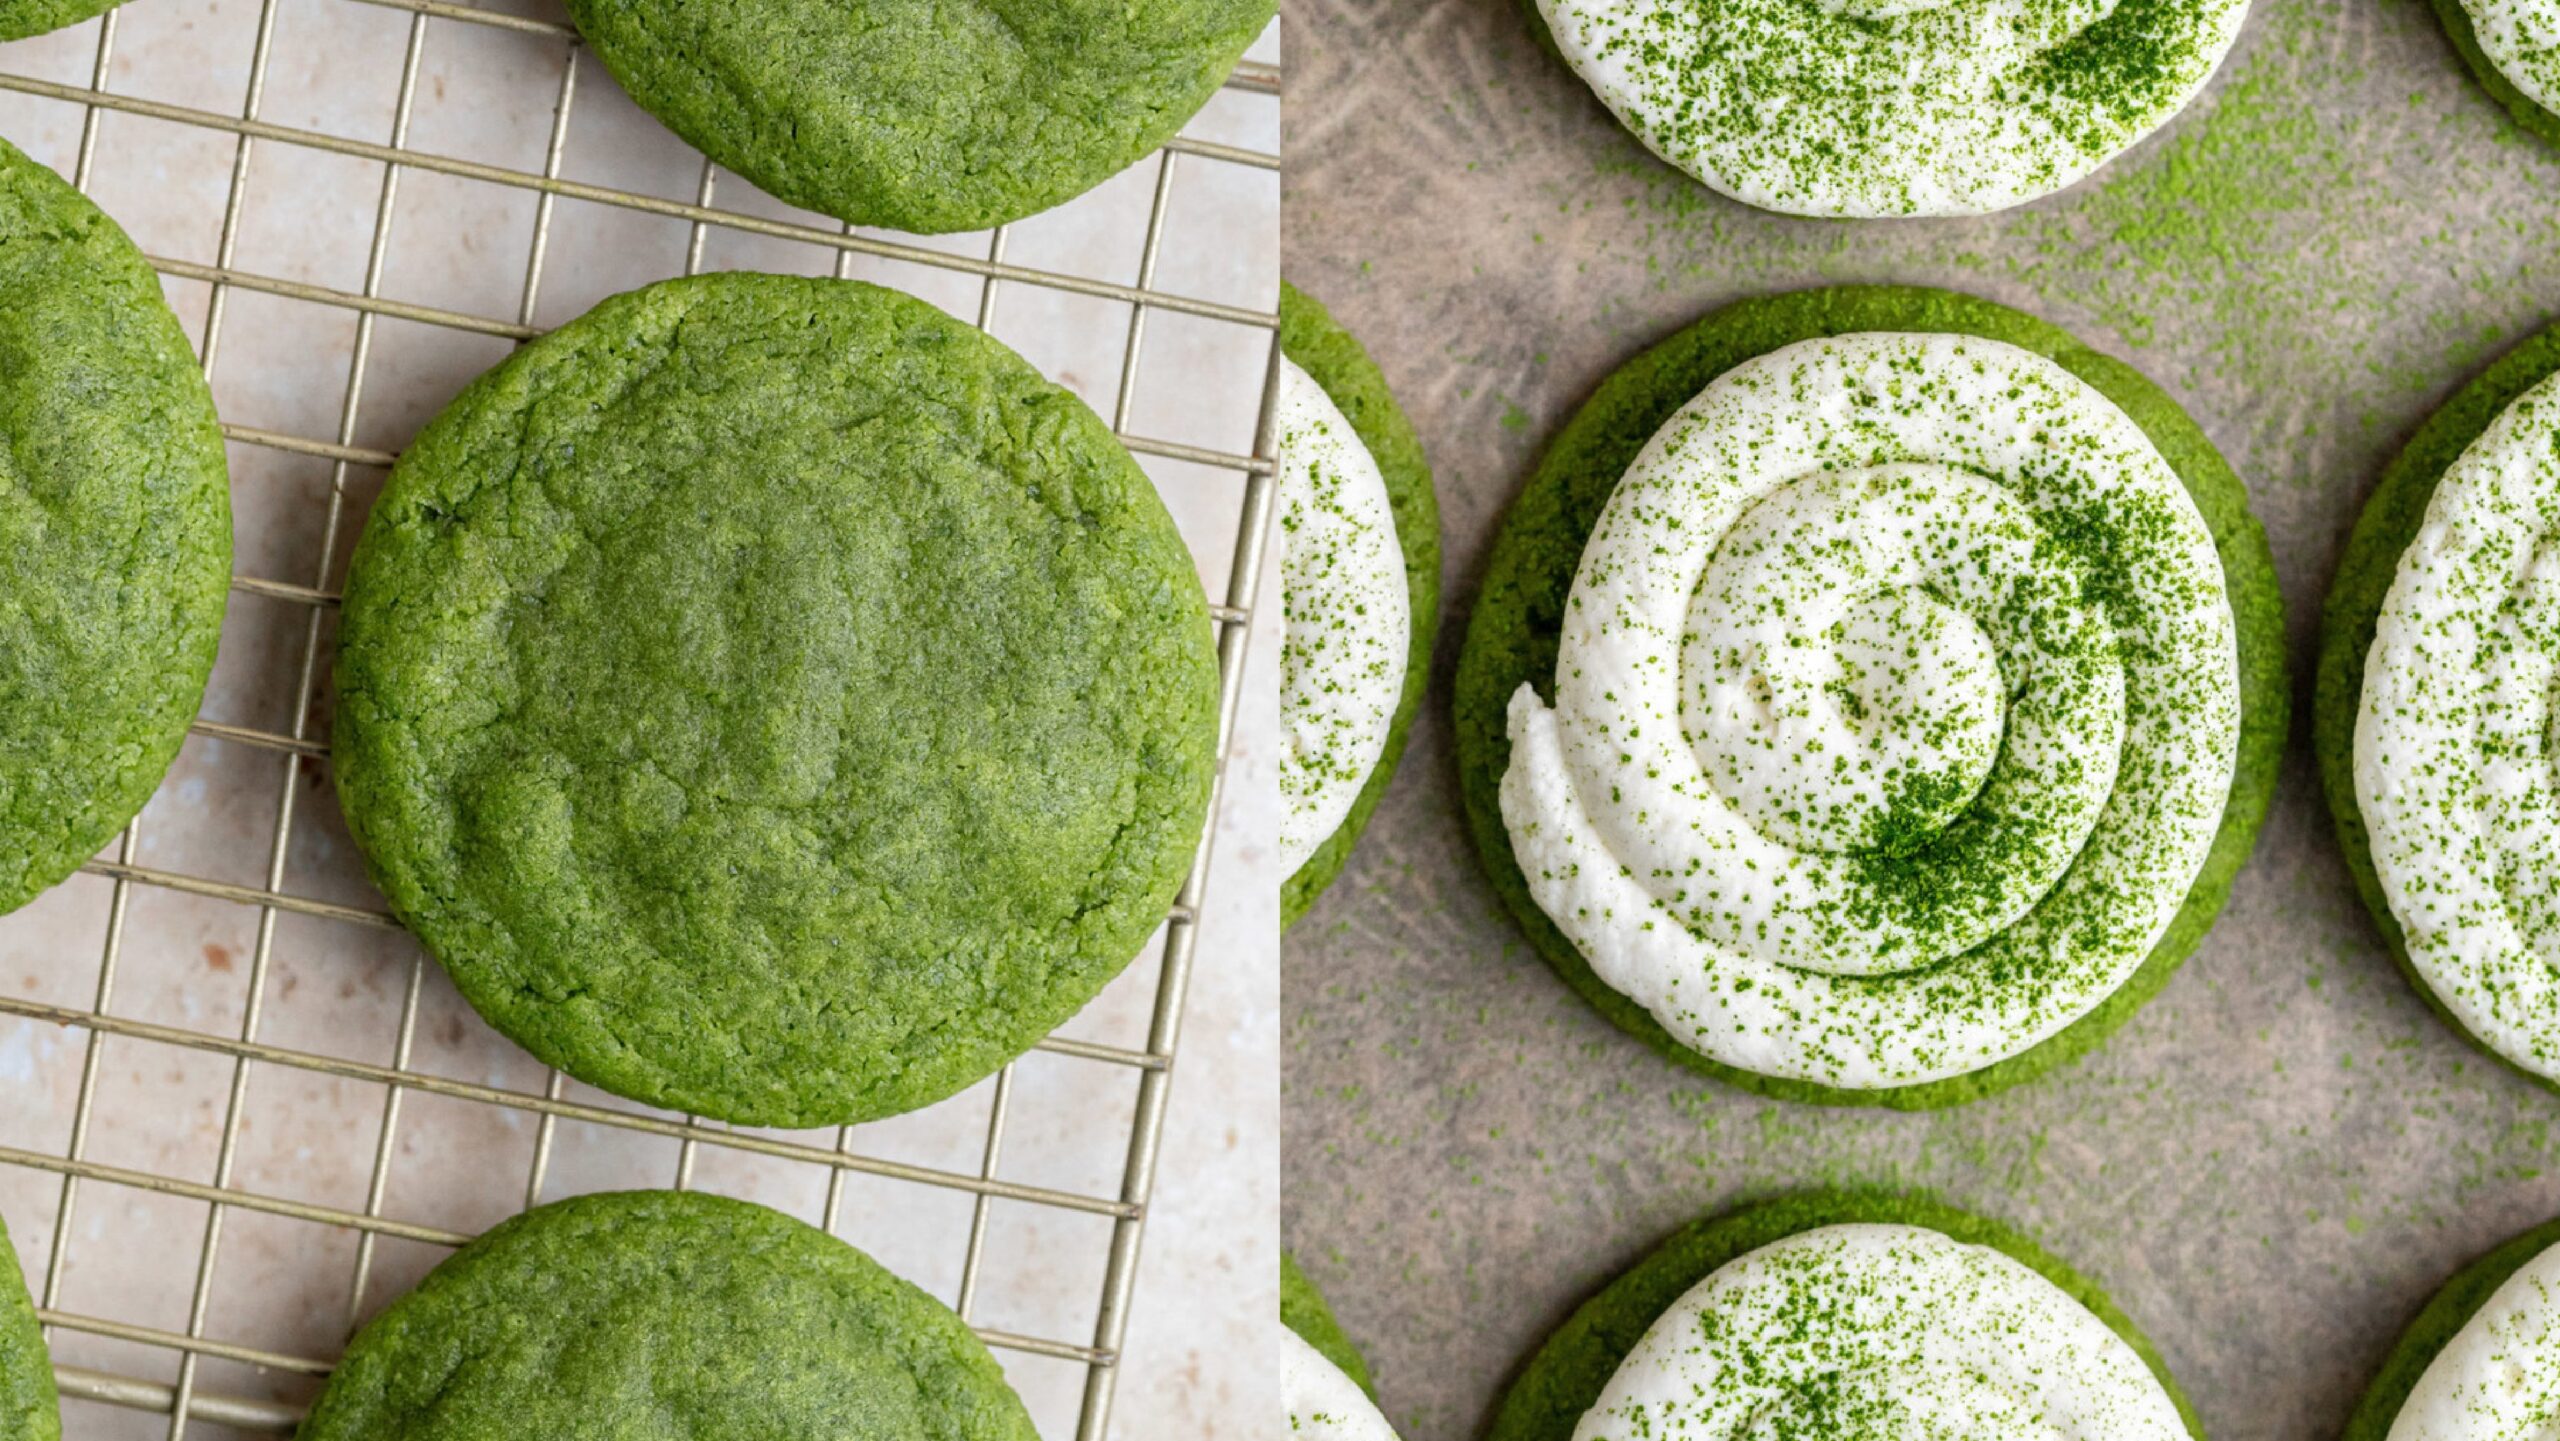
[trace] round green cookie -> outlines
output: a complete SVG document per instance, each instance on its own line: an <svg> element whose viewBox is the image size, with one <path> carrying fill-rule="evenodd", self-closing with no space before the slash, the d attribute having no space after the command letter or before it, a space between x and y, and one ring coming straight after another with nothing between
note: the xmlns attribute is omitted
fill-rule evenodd
<svg viewBox="0 0 2560 1441"><path fill-rule="evenodd" d="M588 1195L543 1206L503 1223L455 1253L358 1333L297 1434L300 1441L493 1441L503 1437L642 1436L707 1441L834 1441L1035 1441L1033 1427L994 1359L951 1310L828 1233L758 1205L697 1193L641 1191Z"/></svg>
<svg viewBox="0 0 2560 1441"><path fill-rule="evenodd" d="M2404 1403L2437 1355L2510 1276L2551 1247L2560 1244L2560 1220L2554 1220L2512 1238L2461 1268L2420 1310L2380 1368L2342 1432L2341 1441L2386 1441Z"/></svg>
<svg viewBox="0 0 2560 1441"><path fill-rule="evenodd" d="M97 16L121 4L123 0L0 0L0 43L51 32Z"/></svg>
<svg viewBox="0 0 2560 1441"><path fill-rule="evenodd" d="M2452 44L2482 88L2498 101L2520 127L2548 142L2560 145L2560 115L2555 115L2514 85L2480 46L2472 19L2460 0L2430 0L2434 11Z"/></svg>
<svg viewBox="0 0 2560 1441"><path fill-rule="evenodd" d="M202 371L150 268L119 227L50 170L0 141L0 598L0 912L13 910L69 874L115 836L157 789L199 708L217 643L231 567L230 509L223 442Z"/></svg>
<svg viewBox="0 0 2560 1441"><path fill-rule="evenodd" d="M1363 1356L1338 1323L1320 1293L1289 1254L1283 1253L1281 1267L1281 1321L1374 1398L1375 1388Z"/></svg>
<svg viewBox="0 0 2560 1441"><path fill-rule="evenodd" d="M14 1250L4 1224L0 1224L0 1436L10 1441L58 1441L60 1434L59 1404L48 1351Z"/></svg>
<svg viewBox="0 0 2560 1441"><path fill-rule="evenodd" d="M1282 927L1293 925L1337 876L1392 779L1429 680L1432 651L1437 634L1441 563L1438 507L1430 469L1412 425L1395 402L1380 371L1357 340L1338 325L1320 303L1284 281L1280 306L1282 353L1317 382L1349 422L1378 467L1389 497L1404 562L1412 627L1403 686L1381 755L1341 824L1283 884Z"/></svg>
<svg viewBox="0 0 2560 1441"><path fill-rule="evenodd" d="M2445 1008L2409 961L2403 936L2378 878L2355 791L2354 737L2363 694L2366 663L2380 615L2403 554L2420 530L2442 474L2515 399L2560 369L2560 328L2529 338L2466 385L2425 421L2383 474L2349 536L2324 609L2314 688L2313 739L2323 787L2350 875L2398 967L2431 1010L2482 1053L2546 1089L2560 1089L2552 1081L2515 1066L2476 1036Z"/></svg>
<svg viewBox="0 0 2560 1441"><path fill-rule="evenodd" d="M661 284L611 299L480 377L423 431L396 467L351 563L338 665L338 790L379 886L486 1019L549 1063L620 1095L735 1122L795 1127L867 1119L931 1103L983 1077L1075 1012L1124 966L1164 916L1200 838L1215 755L1217 675L1210 623L1192 559L1147 478L1089 409L992 339L916 299L857 282L731 273Z"/></svg>
<svg viewBox="0 0 2560 1441"><path fill-rule="evenodd" d="M1495 888L1549 964L1596 1009L1667 1057L1754 1093L1815 1103L1925 1109L1969 1101L2016 1085L2094 1048L2159 991L2210 927L2253 845L2270 803L2288 724L2282 605L2264 532L2248 508L2245 489L2198 427L2167 395L2129 366L2026 314L1964 294L1918 287L1852 286L1809 290L1730 304L1652 347L1613 373L1555 437L1497 536L1458 665L1454 706L1460 780L1471 830ZM2175 918L2138 971L2101 1004L2059 1033L2023 1053L1971 1074L1897 1088L1852 1090L1744 1071L1712 1061L1674 1040L1640 1004L1605 984L1530 896L1499 811L1498 787L1511 755L1504 717L1508 699L1525 682L1550 699L1560 623L1586 538L1624 471L1662 423L1726 369L1801 340L1868 331L1971 333L2044 355L2100 391L2137 423L2185 484L2215 540L2236 625L2242 709L2240 741L2229 796L2213 845Z"/></svg>
<svg viewBox="0 0 2560 1441"><path fill-rule="evenodd" d="M1732 1260L1792 1235L1828 1226L1853 1223L1904 1224L1934 1229L1962 1242L1996 1249L2036 1270L2093 1313L2131 1345L2175 1403L2191 1435L2202 1437L2200 1421L2147 1339L2099 1289L2024 1236L2005 1226L1953 1208L1925 1195L1822 1190L1763 1202L1687 1226L1581 1306L1522 1367L1495 1418L1486 1441L1569 1441L1576 1425L1653 1322L1702 1280Z"/></svg>
<svg viewBox="0 0 2560 1441"><path fill-rule="evenodd" d="M579 32L634 100L707 155L785 201L855 223L923 233L970 230L1015 220L1081 194L1159 146L1202 106L1273 17L1272 0L592 0L569 0Z"/></svg>

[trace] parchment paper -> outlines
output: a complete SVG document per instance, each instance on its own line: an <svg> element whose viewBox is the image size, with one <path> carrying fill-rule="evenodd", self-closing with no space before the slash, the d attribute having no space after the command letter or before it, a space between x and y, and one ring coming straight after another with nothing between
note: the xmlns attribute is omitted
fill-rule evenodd
<svg viewBox="0 0 2560 1441"><path fill-rule="evenodd" d="M2006 215L1973 221L1819 222L1770 217L1724 200L1650 158L1530 36L1512 0L1291 0L1284 269L1367 342L1418 426L1440 477L1450 598L1430 701L1394 788L1345 877L1288 939L1285 989L1286 1237L1373 1361L1389 1414L1410 1441L1478 1435L1515 1367L1574 1306L1674 1227L1747 1196L1841 1181L1915 1185L2022 1226L2109 1289L2155 1340L2218 1439L2331 1437L2413 1309L2465 1258L2560 1209L2551 1125L2560 1101L2483 1061L2430 1015L2394 971L2339 862L2308 752L2308 671L2319 607L2345 534L2384 461L2441 398L2560 304L2560 154L2518 131L2466 74L2427 8L2414 0L2261 0L2212 88L2165 131L2076 188ZM2136 363L2187 405L2251 485L2286 587L2297 682L2295 742L2268 830L2220 925L2167 991L2091 1059L1985 1103L1924 1116L1824 1110L1755 1099L1662 1062L1568 993L1497 906L1463 832L1449 741L1447 684L1497 521L1545 442L1603 375L1647 344L1728 299L1837 280L1956 286L2031 310Z"/></svg>

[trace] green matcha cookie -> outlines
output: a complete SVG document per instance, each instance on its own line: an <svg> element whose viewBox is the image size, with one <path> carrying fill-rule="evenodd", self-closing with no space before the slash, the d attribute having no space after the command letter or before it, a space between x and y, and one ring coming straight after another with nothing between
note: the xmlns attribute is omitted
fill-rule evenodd
<svg viewBox="0 0 2560 1441"><path fill-rule="evenodd" d="M2560 102L2560 54L2546 40L2560 20L2560 0L2430 0L2452 44L2483 88L2505 108L2518 125L2544 140L2560 145L2560 116L2552 108Z"/></svg>
<svg viewBox="0 0 2560 1441"><path fill-rule="evenodd" d="M1459 664L1454 711L1469 823L1496 888L1548 962L1592 1005L1666 1055L1750 1090L1799 1100L1923 1109L1987 1095L2086 1052L2157 992L2209 927L2263 820L2287 723L2280 606L2265 541L2240 484L2182 410L2131 369L2035 319L1972 297L1912 287L1842 287L1743 302L1709 316L1618 370L1556 437L1498 536ZM1839 421L1807 427L1807 395ZM1589 958L1567 928L1604 947Z"/></svg>
<svg viewBox="0 0 2560 1441"><path fill-rule="evenodd" d="M2239 34L2248 0L1730 0L1525 0L1537 37L1653 153L1722 194L1779 213L1832 217L1976 215L2024 204L2078 182L2164 125L2200 93Z"/></svg>
<svg viewBox="0 0 2560 1441"><path fill-rule="evenodd" d="M1294 924L1340 871L1391 780L1427 685L1432 648L1437 633L1440 563L1438 509L1430 471L1412 426L1394 401L1379 370L1356 339L1337 325L1320 303L1284 282L1280 308L1282 354L1301 374L1313 380L1353 432L1346 440L1373 466L1391 512L1394 554L1401 558L1407 634L1401 647L1402 679L1389 689L1383 744L1370 764L1349 779L1357 788L1346 815L1321 838L1285 883L1282 895L1283 926ZM1292 689L1342 693L1332 677L1303 678L1301 665L1293 665L1283 684L1284 722L1294 709ZM1282 547L1306 546L1307 540L1283 530ZM1307 603L1300 597L1289 602L1293 612ZM1291 566L1284 556L1284 586ZM1284 792L1296 788L1284 776Z"/></svg>
<svg viewBox="0 0 2560 1441"><path fill-rule="evenodd" d="M5 1225L0 1225L0 1436L10 1441L58 1441L60 1430L58 1398L48 1353L15 1251L10 1244Z"/></svg>
<svg viewBox="0 0 2560 1441"><path fill-rule="evenodd" d="M569 10L581 34L637 102L706 154L783 200L851 222L922 233L970 230L1015 220L1077 196L1164 143L1209 98L1274 15L1273 0L767 0L571 0Z"/></svg>
<svg viewBox="0 0 2560 1441"><path fill-rule="evenodd" d="M1291 1256L1283 1252L1281 1276L1281 1317L1283 1324L1354 1381L1365 1392L1374 1393L1374 1386L1364 1358L1339 1324L1321 1294Z"/></svg>
<svg viewBox="0 0 2560 1441"><path fill-rule="evenodd" d="M13 910L66 876L113 838L155 791L196 715L215 653L231 566L230 512L224 447L202 371L150 268L117 226L50 170L0 141L0 494L0 749L0 912Z"/></svg>
<svg viewBox="0 0 2560 1441"><path fill-rule="evenodd" d="M661 1437L703 1441L861 1438L865 1441L1034 1441L1034 1429L995 1361L953 1312L851 1246L809 1225L751 1203L697 1193L642 1191L588 1195L543 1206L503 1223L455 1253L358 1333L297 1434L301 1441L490 1441L504 1437Z"/></svg>
<svg viewBox="0 0 2560 1441"><path fill-rule="evenodd" d="M2560 331L2548 331L2517 347L2456 393L2423 424L2385 471L2349 537L2325 607L2314 693L2314 744L2326 795L2350 874L2400 968L2433 1010L2481 1050L2548 1088L2560 1070L2560 1034L2547 999L2534 984L2509 984L2499 968L2520 964L2530 979L2546 972L2531 943L2545 923L2539 886L2507 850L2545 851L2544 825L2523 810L2482 818L2464 847L2495 843L2496 851L2478 855L2434 834L2421 817L2402 819L2405 885L2434 905L2465 900L2469 893L2432 872L2450 864L2472 878L2494 878L2504 898L2468 904L2466 924L2438 928L2443 942L2421 967L2388 895L2358 791L2357 729L2373 678L2367 672L2396 577L2428 526L2442 484L2459 463L2471 469L2470 491L2481 491L2484 471L2511 464L2548 465L2545 432L2560 424L2548 392L2535 393L2560 372ZM2447 736L2458 754L2480 728L2503 728L2501 706L2455 709L2454 691L2489 678L2447 673L2456 651L2446 646L2440 655L2410 656L2383 680L2394 685L2431 687L2425 709L2462 727ZM2478 626L2500 652L2483 660L2489 672L2503 674L2518 655L2550 654L2533 619L2532 582L2512 584L2484 574L2461 582L2466 590L2514 597L2515 648L2504 616ZM2499 548L2484 559L2494 569L2542 542L2530 534L2522 551L2491 506L2457 527ZM2434 766L2444 751L2422 749L2426 736L2388 742L2377 762L2387 774ZM2496 962L2464 953L2464 932L2523 931ZM2527 470L2513 489L2546 507L2560 502L2560 485ZM2448 566L2463 563L2460 544L2429 542L2428 556ZM2491 761L2476 754L2447 774L2469 777ZM2507 792L2529 802L2540 790L2529 785ZM2505 459L2484 437L2502 431ZM2520 516L2513 523L2533 528L2541 522ZM2504 717L2536 726L2536 716Z"/></svg>
<svg viewBox="0 0 2560 1441"><path fill-rule="evenodd" d="M2560 1221L2551 1221L2513 1238L2464 1266L2421 1308L2374 1378L2343 1431L2340 1441L2387 1441L2430 1369L2449 1347L2471 1344L2464 1332L2489 1303L2518 1273L2535 1267L2560 1241ZM2530 1378L2538 1387L2514 1386L2505 1399L2523 1409L2539 1402L2541 1409L2534 1418L2546 1427L2553 1417L2549 1374L2534 1368L2534 1358L2519 1350L2511 1356L2520 1378ZM2547 1295L2534 1307L2542 1352L2550 1354L2551 1311ZM2508 1441L2533 1429L2530 1425L2506 1432L2490 1424L2470 1433L2484 1441ZM2432 1408L2444 1398L2434 1395L2419 1398L2419 1405ZM2444 1436L2442 1428L2415 1428L2421 1436ZM2504 1337L2512 1345L2524 1338ZM2430 1392L2444 1384L2430 1383Z"/></svg>
<svg viewBox="0 0 2560 1441"><path fill-rule="evenodd" d="M1831 1227L1917 1227L1962 1245L1987 1248L2030 1272L2055 1289L2060 1310L2075 1302L2085 1313L2055 1319L2098 1323L2139 1360L2133 1366L2108 1342L2089 1365L2111 1364L2149 1376L2155 1421L2181 1422L2189 1435L2201 1437L2200 1424L2148 1341L2099 1289L2016 1231L1920 1195L1856 1192L1814 1192L1751 1205L1686 1227L1580 1307L1524 1365L1489 1429L1488 1441L1568 1441L1660 1318L1686 1302L1695 1287L1756 1252ZM1851 1338L1828 1352L1833 1366L1821 1385L1805 1385L1775 1398L1754 1435L1852 1437L1938 1434L1925 1426L1892 1427L1894 1397L1863 1394L1859 1377L1838 1366L1855 1344ZM1819 1342L1838 1298L1807 1290L1789 1316L1797 1339ZM1774 1348L1762 1356L1768 1374L1731 1373L1731 1384L1755 1388L1775 1384L1785 1357ZM2007 1399L1990 1392L1976 1398L1973 1419L1988 1434L2001 1434L1984 1402ZM2050 1328L2039 1328L2037 1358L2058 1355ZM1648 1435L1677 1437L1677 1419L1663 1417ZM1908 1385L1921 1367L1874 1378ZM1911 1299L1888 1285L1877 1290L1888 1301ZM1819 1411L1828 1402L1833 1415L1790 1415L1787 1410ZM2020 1426L2007 1434L2027 1434L2040 1428Z"/></svg>
<svg viewBox="0 0 2560 1441"><path fill-rule="evenodd" d="M116 7L123 0L0 0L0 43L51 32L94 17Z"/></svg>
<svg viewBox="0 0 2560 1441"><path fill-rule="evenodd" d="M1281 1319L1290 1334L1282 1338L1280 1375L1286 1433L1300 1441L1396 1441L1395 1433L1378 1410L1365 1364L1311 1283L1284 1252L1282 1263Z"/></svg>
<svg viewBox="0 0 2560 1441"><path fill-rule="evenodd" d="M346 816L386 896L486 1019L547 1062L619 1095L741 1123L802 1127L882 1116L936 1101L984 1076L1071 1015L1120 970L1164 917L1201 835L1215 751L1217 660L1195 567L1153 487L1096 416L1000 344L918 300L861 283L729 273L665 283L611 299L480 377L417 437L376 505L351 564L338 666L337 771Z"/></svg>

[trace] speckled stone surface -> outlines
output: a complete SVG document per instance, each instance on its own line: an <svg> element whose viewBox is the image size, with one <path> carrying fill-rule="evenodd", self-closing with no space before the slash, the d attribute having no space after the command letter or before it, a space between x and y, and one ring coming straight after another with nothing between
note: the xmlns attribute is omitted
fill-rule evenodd
<svg viewBox="0 0 2560 1441"><path fill-rule="evenodd" d="M1369 1358L1388 1415L1411 1441L1478 1437L1516 1366L1581 1302L1681 1225L1744 1199L1820 1185L1921 1186L2025 1230L2139 1316L2217 1441L2327 1441L2419 1306L2467 1259L2560 1211L2553 1099L2481 1058L2434 1018L2396 972L2340 861L2302 732L2318 606L2363 497L2421 419L2499 352L2551 322L2560 288L2560 150L2522 132L2469 76L2424 0L2260 0L2222 75L2180 119L2081 186L1986 220L1858 224L1780 219L1725 202L1649 157L1530 36L1512 4L1293 0L1284 266L1368 344L1429 449L1442 485L1448 599L1430 703L1393 787L1343 877L1289 935L1283 1037L1289 1246ZM2100 1052L1984 1103L1930 1115L1844 1114L1756 1098L1675 1068L1617 1031L1556 980L1497 902L1463 833L1444 697L1492 533L1541 450L1600 380L1642 348L1727 300L1821 283L1888 281L1948 286L2026 309L2139 368L2191 413L2250 487L2285 589L2298 719L2268 828L2220 923L2172 983Z"/></svg>

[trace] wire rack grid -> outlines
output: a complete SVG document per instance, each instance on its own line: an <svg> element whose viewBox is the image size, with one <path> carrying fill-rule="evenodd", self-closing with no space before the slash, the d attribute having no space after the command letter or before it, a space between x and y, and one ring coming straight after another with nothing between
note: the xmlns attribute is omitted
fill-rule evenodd
<svg viewBox="0 0 2560 1441"><path fill-rule="evenodd" d="M1206 888L1269 524L1276 335L1269 276L1224 299L1167 280L1181 176L1198 174L1213 204L1277 207L1276 121L1257 111L1229 127L1270 144L1215 138L1218 107L1277 110L1277 65L1250 58L1195 126L1113 184L1143 217L1129 269L1009 258L1026 231L1041 254L1091 253L1100 211L935 241L856 230L780 206L702 161L689 196L571 175L573 113L613 106L607 137L645 131L663 159L668 138L636 118L559 16L429 0L239 0L206 16L247 48L235 111L118 82L120 11L50 42L51 76L24 45L0 50L0 100L77 117L65 171L93 191L102 158L131 160L129 190L200 185L211 162L221 197L208 255L140 233L223 399L242 540L223 657L275 679L282 706L227 719L208 704L160 797L79 875L0 927L25 992L0 995L1 1126L0 1190L32 1281L75 1435L256 1436L290 1430L347 1333L441 1255L505 1212L665 1165L655 1182L787 1197L815 1222L869 1246L868 1227L946 1197L966 1212L907 1251L1015 1373L1047 1363L1054 1383L1043 1432L1096 1441L1108 1431ZM1064 373L1168 491L1215 596L1221 766L1209 830L1154 949L1080 1019L968 1094L898 1122L798 1135L727 1127L629 1105L548 1072L481 1029L350 868L326 788L325 677L344 557L381 473L432 401L367 409L368 379L385 361L430 397L584 305L555 298L565 269L595 296L675 270L676 252L605 245L573 267L554 252L608 211L682 226L681 271L792 252L806 269L902 282L994 333L1005 307L1108 315L1117 368L1105 385ZM360 9L396 26L401 58L384 128L279 123L265 116L286 85L283 32ZM556 62L535 166L412 145L422 100L446 84L430 40L460 48L467 68L507 44L516 79ZM324 265L256 266L261 209L329 162L375 182L354 285L328 283ZM1150 407L1139 379L1151 321L1217 330L1251 352L1241 445L1179 437L1197 392ZM238 417L223 384L229 348L304 350L287 315L327 315L339 380L332 413L286 402L301 425ZM1073 1185L1010 1175L1007 1124L1052 1091L1090 1098L1097 1083L1126 1093L1108 1105L1109 1160ZM1051 1324L990 1325L978 1312L1004 1264L989 1243L1006 1214L1025 1219L1013 1266L1058 1247L1063 1225L1101 1255L1079 1273L1085 1310L1050 1305ZM490 198L516 223L516 260L469 260L465 304L432 303L396 293L398 219L422 216L438 245L476 251L487 231L464 197ZM232 1326L231 1293L280 1268L286 1324ZM273 1122L259 1107L261 1088L329 1101L334 1126ZM120 1114L184 1113L166 1137L125 1138ZM294 1020L297 984L319 992L334 976L340 1007ZM1016 1152L1041 1150L1064 1121L1013 1131ZM256 497L263 459L304 483ZM162 864L152 831L200 828ZM85 952L55 948L61 935L100 916ZM201 938L202 974L169 968ZM956 1238L957 1263L922 1259ZM164 1080L192 1100L151 1100ZM366 1037L350 1017L392 1021Z"/></svg>

